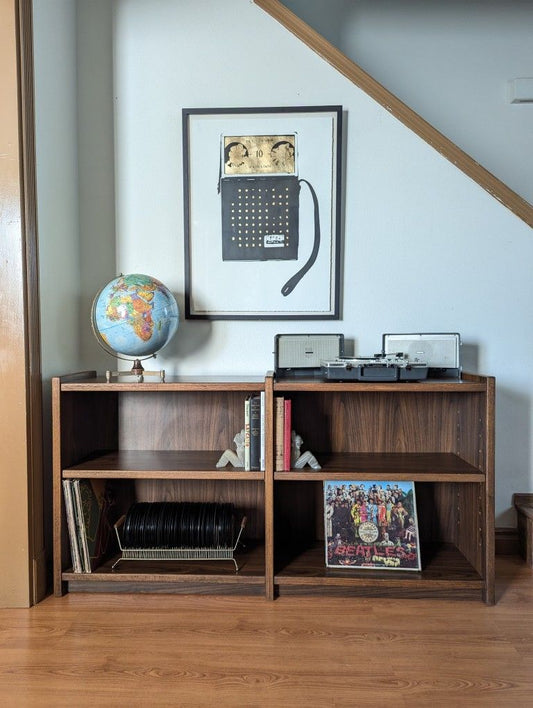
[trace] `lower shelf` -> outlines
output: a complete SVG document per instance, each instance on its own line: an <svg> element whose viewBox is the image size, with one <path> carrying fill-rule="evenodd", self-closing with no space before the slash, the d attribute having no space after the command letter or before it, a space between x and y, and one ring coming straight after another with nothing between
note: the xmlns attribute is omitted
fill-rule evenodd
<svg viewBox="0 0 533 708"><path fill-rule="evenodd" d="M245 592L246 587L257 587L259 592L263 592L265 580L264 544L248 544L245 552L236 552L239 568L237 573L232 559L220 560L185 560L173 561L135 560L123 560L115 569L111 568L120 556L113 556L91 573L76 573L69 571L62 573L62 580L68 584L68 591L101 592L199 592L213 592L213 586L234 586L234 592Z"/></svg>
<svg viewBox="0 0 533 708"><path fill-rule="evenodd" d="M485 581L453 544L423 545L421 553L423 571L389 571L358 569L334 569L325 567L323 543L317 543L311 547L306 549L288 549L276 554L276 569L274 577L274 584L279 594L296 592L305 593L317 592L377 596L381 595L422 597L426 596L479 597L485 590Z"/></svg>
<svg viewBox="0 0 533 708"><path fill-rule="evenodd" d="M309 548L286 548L276 554L274 581L275 594L308 594L382 597L435 597L484 599L491 596L484 580L453 544L422 545L422 571L386 571L359 569L334 569L325 567L323 543L318 542ZM246 552L237 554L240 569L236 573L233 561L122 561L114 571L112 567L118 556L110 559L90 574L63 572L61 577L69 592L148 593L168 594L173 593L254 595L264 595L266 577L264 544L258 544L247 548Z"/></svg>

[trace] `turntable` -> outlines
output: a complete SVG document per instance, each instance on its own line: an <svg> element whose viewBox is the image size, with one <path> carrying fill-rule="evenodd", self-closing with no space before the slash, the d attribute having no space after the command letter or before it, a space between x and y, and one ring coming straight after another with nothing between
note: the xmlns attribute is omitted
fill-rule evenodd
<svg viewBox="0 0 533 708"><path fill-rule="evenodd" d="M332 360L322 361L321 370L323 378L330 381L356 381L379 382L414 381L426 380L428 373L428 367L426 363L417 361L411 361L408 356L400 352L395 354L377 354L372 357L339 357Z"/></svg>

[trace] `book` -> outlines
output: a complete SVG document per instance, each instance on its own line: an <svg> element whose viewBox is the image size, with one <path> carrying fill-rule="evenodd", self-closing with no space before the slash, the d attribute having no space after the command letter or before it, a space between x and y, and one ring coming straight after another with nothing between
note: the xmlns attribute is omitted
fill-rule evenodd
<svg viewBox="0 0 533 708"><path fill-rule="evenodd" d="M259 395L253 395L250 400L250 470L257 471L261 469L260 465L261 445L261 399Z"/></svg>
<svg viewBox="0 0 533 708"><path fill-rule="evenodd" d="M250 468L250 398L248 395L245 400L244 407L244 470L249 472Z"/></svg>
<svg viewBox="0 0 533 708"><path fill-rule="evenodd" d="M260 397L260 470L266 470L266 443L265 414L265 392L261 390Z"/></svg>
<svg viewBox="0 0 533 708"><path fill-rule="evenodd" d="M421 571L420 547L414 482L360 481L334 481L326 480L324 486L325 557L327 567L356 569L362 568Z"/></svg>
<svg viewBox="0 0 533 708"><path fill-rule="evenodd" d="M89 555L86 532L83 514L80 487L80 480L77 479L72 481L72 490L74 514L78 544L80 555L82 572L87 573L91 572L91 569Z"/></svg>
<svg viewBox="0 0 533 708"><path fill-rule="evenodd" d="M67 525L71 554L72 567L74 572L81 573L82 569L76 525L73 499L72 484L71 480L62 480L62 483L64 496Z"/></svg>
<svg viewBox="0 0 533 708"><path fill-rule="evenodd" d="M291 470L291 460L292 438L291 434L292 430L292 403L291 399L284 399L284 436L283 459L283 469L287 471Z"/></svg>
<svg viewBox="0 0 533 708"><path fill-rule="evenodd" d="M283 454L284 444L284 398L276 395L275 400L275 422L274 435L275 472L283 470L284 464L284 458Z"/></svg>
<svg viewBox="0 0 533 708"><path fill-rule="evenodd" d="M74 572L90 573L107 557L118 548L114 540L113 526L118 517L118 513L112 484L109 480L97 479L90 480L63 480L63 485L69 535Z"/></svg>
<svg viewBox="0 0 533 708"><path fill-rule="evenodd" d="M113 532L113 526L119 516L115 496L115 491L110 480L99 479L79 480L79 491L81 502L82 515L84 530L84 541L86 545L88 560L88 572L92 571L106 559L116 548L115 536Z"/></svg>

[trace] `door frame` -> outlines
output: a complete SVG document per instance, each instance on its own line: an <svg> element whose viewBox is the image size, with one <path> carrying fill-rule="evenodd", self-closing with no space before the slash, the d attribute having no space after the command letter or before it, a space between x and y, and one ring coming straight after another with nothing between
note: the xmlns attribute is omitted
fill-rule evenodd
<svg viewBox="0 0 533 708"><path fill-rule="evenodd" d="M43 514L42 389L37 218L35 175L32 0L0 0L0 84L3 100L0 110L0 238L0 300L3 312L2 363L0 370L0 388L2 395L0 410L0 439L4 441L0 462L0 573L3 579L0 589L0 607L26 607L36 603L46 594L47 582Z"/></svg>

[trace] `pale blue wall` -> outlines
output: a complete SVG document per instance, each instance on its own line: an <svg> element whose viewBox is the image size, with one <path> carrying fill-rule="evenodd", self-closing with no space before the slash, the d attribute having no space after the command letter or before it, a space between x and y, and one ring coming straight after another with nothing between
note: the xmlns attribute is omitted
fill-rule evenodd
<svg viewBox="0 0 533 708"><path fill-rule="evenodd" d="M514 525L510 504L512 491L530 491L533 486L531 439L533 396L533 373L528 365L528 353L533 349L533 331L529 325L533 283L530 275L533 250L532 230L417 137L248 0L157 0L116 0L112 35L114 127L106 120L99 127L103 143L114 146L114 159L104 177L111 180L107 196L113 195L115 238L109 232L108 199L93 199L103 174L91 164L89 150L79 162L79 171L87 181L80 193L80 250L88 256L80 259L80 359L73 368L103 367L93 341L88 318L90 301L109 274L110 240L117 272L147 272L167 283L183 306L184 283L181 112L182 107L305 105L343 104L345 112L345 196L343 240L343 313L341 321L242 322L182 322L176 338L157 362L170 373L199 374L220 373L257 374L273 367L273 340L277 332L343 332L358 354L369 354L379 349L382 332L459 331L463 336L466 368L497 376L497 525ZM110 20L100 3L82 3L84 22L79 24L78 76L81 80L93 71L94 53L83 39L109 30ZM79 129L109 115L109 75L102 58L101 83L93 87L94 102L85 101ZM58 203L45 203L41 239L45 249L53 242L53 220L46 210L62 212ZM46 273L43 310L54 312L62 306ZM56 159L49 143L41 136L37 154L43 170ZM53 109L54 95L41 93L37 108L40 121ZM54 38L56 29L42 16L37 31ZM45 363L47 372L64 361L48 349ZM93 226L103 203L104 217L101 230ZM61 333L66 341L79 335L67 329ZM88 136L80 135L80 157ZM218 224L213 224L213 240L219 239Z"/></svg>
<svg viewBox="0 0 533 708"><path fill-rule="evenodd" d="M533 204L533 103L517 105L509 102L509 80L533 76L533 3L529 0L449 0L445 2L425 0L285 0L285 4L377 80L527 201Z"/></svg>

